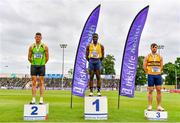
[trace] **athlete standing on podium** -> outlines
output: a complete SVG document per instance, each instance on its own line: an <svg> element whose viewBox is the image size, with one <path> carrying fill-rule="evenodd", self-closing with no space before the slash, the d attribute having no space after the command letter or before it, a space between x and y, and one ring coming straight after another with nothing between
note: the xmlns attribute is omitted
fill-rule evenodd
<svg viewBox="0 0 180 123"><path fill-rule="evenodd" d="M35 38L35 43L34 43L29 47L28 58L28 59L31 64L31 69L32 85L32 102L31 100L30 104L35 104L36 102L35 95L36 97L36 87L37 77L39 76L40 93L40 99L39 104L43 104L44 87L44 83L45 69L45 65L47 62L49 58L48 47L43 43L41 41L42 37L40 32L36 33Z"/></svg>
<svg viewBox="0 0 180 123"><path fill-rule="evenodd" d="M152 106L153 94L154 86L155 86L157 94L156 101L157 99L157 110L160 111L164 111L164 108L161 107L161 91L162 79L161 75L163 67L163 61L162 57L158 54L156 53L157 51L158 45L154 43L152 44L151 45L151 52L144 60L144 69L146 73L148 76L148 106L147 110L151 111L152 110Z"/></svg>
<svg viewBox="0 0 180 123"><path fill-rule="evenodd" d="M89 81L90 92L89 96L93 96L93 82L94 74L96 74L97 84L97 95L100 96L101 96L100 90L101 88L101 82L100 78L101 70L101 61L103 60L104 56L104 49L103 44L102 46L99 42L98 44L98 35L99 34L95 33L93 35L93 43L90 43L86 48L86 59L87 59L89 63L89 67L90 83Z"/></svg>

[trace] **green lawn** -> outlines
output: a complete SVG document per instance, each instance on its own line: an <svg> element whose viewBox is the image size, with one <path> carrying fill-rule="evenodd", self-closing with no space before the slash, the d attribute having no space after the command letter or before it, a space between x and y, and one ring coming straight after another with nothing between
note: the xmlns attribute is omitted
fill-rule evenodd
<svg viewBox="0 0 180 123"><path fill-rule="evenodd" d="M44 100L49 103L49 119L43 122L78 122L149 122L144 117L144 110L146 107L147 102L146 93L136 92L135 97L135 98L120 97L120 108L118 111L117 106L117 91L103 91L102 94L107 96L108 98L108 110L109 116L108 120L104 121L90 121L84 120L83 116L84 110L84 102L83 98L77 97L78 96L73 96L73 109L70 108L70 91L51 90L45 91L45 95ZM0 122L24 122L23 119L23 106L31 100L31 91L29 90L0 90ZM180 122L180 94L172 93L163 93L163 106L168 112L168 121L171 122ZM154 100L154 108L156 103L155 102L155 97ZM39 100L39 97L36 99Z"/></svg>

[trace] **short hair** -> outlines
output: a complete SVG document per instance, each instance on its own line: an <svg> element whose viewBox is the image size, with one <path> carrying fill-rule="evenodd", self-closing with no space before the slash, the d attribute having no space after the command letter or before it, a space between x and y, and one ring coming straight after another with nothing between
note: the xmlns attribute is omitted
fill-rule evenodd
<svg viewBox="0 0 180 123"><path fill-rule="evenodd" d="M41 34L42 33L38 32L35 34L41 36Z"/></svg>
<svg viewBox="0 0 180 123"><path fill-rule="evenodd" d="M155 43L152 43L151 46L153 49L155 46L159 46Z"/></svg>
<svg viewBox="0 0 180 123"><path fill-rule="evenodd" d="M98 34L97 33L93 33L92 37L93 36L94 37L98 37Z"/></svg>

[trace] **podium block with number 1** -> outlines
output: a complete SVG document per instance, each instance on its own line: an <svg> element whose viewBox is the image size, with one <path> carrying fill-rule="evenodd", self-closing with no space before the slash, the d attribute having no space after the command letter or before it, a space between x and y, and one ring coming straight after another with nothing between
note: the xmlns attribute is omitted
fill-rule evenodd
<svg viewBox="0 0 180 123"><path fill-rule="evenodd" d="M94 96L92 97L85 97L84 110L84 116L86 120L107 120L108 116L108 112L107 97L105 96L100 97Z"/></svg>

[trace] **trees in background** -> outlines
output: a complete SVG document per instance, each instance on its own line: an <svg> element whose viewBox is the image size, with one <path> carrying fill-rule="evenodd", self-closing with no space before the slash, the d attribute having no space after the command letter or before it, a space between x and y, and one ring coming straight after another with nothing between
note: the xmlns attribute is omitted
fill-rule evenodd
<svg viewBox="0 0 180 123"><path fill-rule="evenodd" d="M163 69L163 73L161 74L165 75L165 84L170 85L175 85L176 83L176 81L179 86L180 86L180 57L177 57L175 61L175 63L167 62L169 63L164 64ZM102 74L105 75L113 75L117 74L115 72L115 59L113 55L108 54L103 60L102 63ZM135 84L138 85L143 85L147 83L146 73L144 71L143 66L143 62L145 57L143 56L139 56L138 58L137 71L135 80ZM71 77L73 73L73 69L70 69L68 72L69 75L70 73Z"/></svg>
<svg viewBox="0 0 180 123"><path fill-rule="evenodd" d="M115 59L113 55L108 55L110 54L106 55L107 56L103 59L102 64L103 67L102 74L107 75L115 75L115 71L114 67L115 63Z"/></svg>
<svg viewBox="0 0 180 123"><path fill-rule="evenodd" d="M135 81L135 85L143 85L147 83L146 74L143 68L143 62L145 57L143 56L139 56L138 59L137 69Z"/></svg>
<svg viewBox="0 0 180 123"><path fill-rule="evenodd" d="M180 79L180 57L177 57L177 58L174 64L170 62L166 63L163 67L163 73L165 76L165 84L170 85L175 85L176 84L176 80L179 85Z"/></svg>

